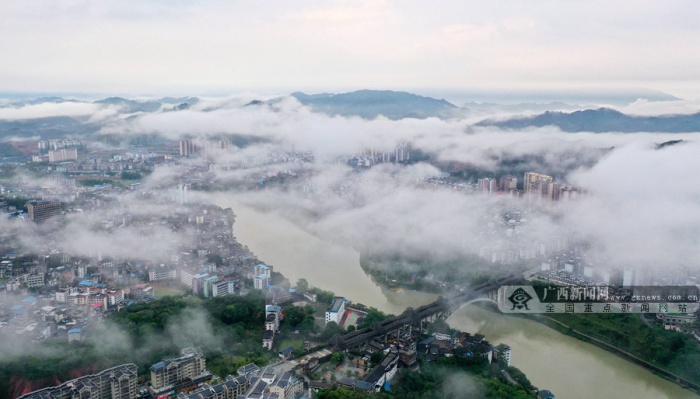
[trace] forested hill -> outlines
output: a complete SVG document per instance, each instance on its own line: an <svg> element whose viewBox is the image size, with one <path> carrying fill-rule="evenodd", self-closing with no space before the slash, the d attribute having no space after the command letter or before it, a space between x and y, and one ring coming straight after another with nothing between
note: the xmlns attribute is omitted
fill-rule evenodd
<svg viewBox="0 0 700 399"><path fill-rule="evenodd" d="M311 95L299 92L290 94L303 104L309 106L312 110L332 115L359 116L363 118L372 119L381 115L390 119L415 118L422 119L430 117L444 118L452 116L458 107L443 99L436 99L417 95L412 93L384 90L361 90L348 93L331 94L327 93Z"/></svg>
<svg viewBox="0 0 700 399"><path fill-rule="evenodd" d="M508 129L523 129L531 127L555 126L566 132L624 132L628 133L635 132L652 132L679 133L700 132L700 112L688 115L638 116L627 115L615 110L606 108L569 112L546 112L535 116L525 117L516 117L504 120L487 119L477 124L479 126L495 126Z"/></svg>

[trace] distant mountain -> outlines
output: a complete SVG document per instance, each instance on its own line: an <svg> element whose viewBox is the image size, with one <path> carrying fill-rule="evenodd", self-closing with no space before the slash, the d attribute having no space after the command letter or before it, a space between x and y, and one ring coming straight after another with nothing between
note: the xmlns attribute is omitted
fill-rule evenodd
<svg viewBox="0 0 700 399"><path fill-rule="evenodd" d="M90 115L79 116L28 117L24 119L0 119L0 138L11 137L25 138L38 136L45 140L66 137L84 137L94 134L99 131L102 122L91 121ZM103 106L114 106L119 107L119 113L125 116L126 120L136 117L138 113L177 111L188 109L191 105L200 102L197 97L186 97L176 98L168 97L150 100L135 100L119 97L109 97L93 103ZM31 105L72 102L87 102L67 99L59 97L40 97L38 98L28 98L1 105L0 108L19 108Z"/></svg>
<svg viewBox="0 0 700 399"><path fill-rule="evenodd" d="M672 140L661 143L655 145L655 149L659 150L662 149L676 145L688 143L688 141L684 140Z"/></svg>
<svg viewBox="0 0 700 399"><path fill-rule="evenodd" d="M24 99L15 101L0 105L0 107L21 107L29 105L36 105L46 103L53 103L55 104L67 102L71 102L75 103L81 101L75 100L62 98L62 97L51 96L49 97L41 97L28 99Z"/></svg>
<svg viewBox="0 0 700 399"><path fill-rule="evenodd" d="M498 120L488 119L477 123L478 126L495 126L508 129L522 129L530 127L557 126L563 131L570 132L656 132L678 133L700 132L700 113L688 115L638 116L632 116L607 108L570 112L546 112L532 117L517 117L504 120Z"/></svg>
<svg viewBox="0 0 700 399"><path fill-rule="evenodd" d="M635 89L607 89L601 90L597 89L579 90L524 90L512 89L479 91L475 90L444 90L435 92L441 97L451 98L457 104L468 102L504 104L533 103L542 104L556 102L570 104L597 104L597 106L613 105L624 106L639 100L647 100L651 102L666 101L676 101L682 99L667 93L648 89L639 88ZM431 95L429 91L426 95ZM433 97L438 97L436 93Z"/></svg>
<svg viewBox="0 0 700 399"><path fill-rule="evenodd" d="M155 112L160 110L162 104L158 101L140 101L128 99L120 97L110 97L100 100L94 102L97 104L110 105L114 105L119 106L123 108L125 112L129 113L140 112Z"/></svg>
<svg viewBox="0 0 700 399"><path fill-rule="evenodd" d="M327 93L311 95L299 92L290 94L303 104L309 106L313 111L325 113L330 115L359 116L363 118L372 119L382 115L391 119L414 118L422 119L432 117L447 118L453 116L458 107L444 100L421 96L405 92L369 90L360 90L355 92L335 94Z"/></svg>
<svg viewBox="0 0 700 399"><path fill-rule="evenodd" d="M77 136L94 133L99 130L99 126L85 121L84 118L77 118L65 116L56 116L54 117L49 117L19 120L0 120L0 137L28 137L39 136L43 139L48 139L61 138L71 136Z"/></svg>
<svg viewBox="0 0 700 399"><path fill-rule="evenodd" d="M164 104L169 104L180 105L185 104L192 105L197 103L201 100L200 99L196 97L181 97L177 98L171 97L164 97L158 100L158 101Z"/></svg>
<svg viewBox="0 0 700 399"><path fill-rule="evenodd" d="M572 111L579 110L586 107L579 105L560 102L536 103L532 102L528 103L504 104L484 102L469 102L462 104L462 107L471 111L481 111L485 113L498 114L505 112L516 113L540 113L548 111Z"/></svg>

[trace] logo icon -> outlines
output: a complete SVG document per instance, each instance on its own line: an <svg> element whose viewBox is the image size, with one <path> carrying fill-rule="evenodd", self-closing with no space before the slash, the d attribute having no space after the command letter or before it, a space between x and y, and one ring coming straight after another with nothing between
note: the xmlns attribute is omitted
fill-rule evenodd
<svg viewBox="0 0 700 399"><path fill-rule="evenodd" d="M523 309L530 310L527 305L527 302L531 300L533 296L529 295L522 287L515 290L508 299L513 305L512 310L516 309L521 310Z"/></svg>

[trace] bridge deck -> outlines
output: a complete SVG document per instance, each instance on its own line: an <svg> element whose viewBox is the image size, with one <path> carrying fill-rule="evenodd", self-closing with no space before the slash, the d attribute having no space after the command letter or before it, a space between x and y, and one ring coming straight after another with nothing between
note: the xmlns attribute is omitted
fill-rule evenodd
<svg viewBox="0 0 700 399"><path fill-rule="evenodd" d="M440 297L434 302L420 307L416 309L409 308L400 315L394 317L373 325L350 333L341 337L336 337L336 341L335 345L337 349L343 350L355 347L370 342L372 339L383 336L407 325L415 325L430 317L441 314L448 314L462 306L463 304L478 298L484 295L498 290L501 285L517 283L522 280L522 275L510 275L493 282L486 283L475 287L473 291L460 293L446 298Z"/></svg>

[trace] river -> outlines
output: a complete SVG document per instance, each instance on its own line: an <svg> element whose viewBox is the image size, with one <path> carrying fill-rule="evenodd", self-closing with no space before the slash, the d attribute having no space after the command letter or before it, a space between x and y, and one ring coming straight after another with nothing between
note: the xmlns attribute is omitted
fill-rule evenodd
<svg viewBox="0 0 700 399"><path fill-rule="evenodd" d="M597 347L559 333L539 323L488 311L476 306L467 306L448 319L450 326L464 331L483 334L492 344L505 343L512 347L512 365L521 369L535 386L552 391L558 398L587 399L592 398L679 399L699 398L695 394L655 375L646 369L624 360ZM287 277L293 283L299 278L306 278L310 285L334 292L351 300L375 307L385 312L399 314L408 306L415 307L434 301L435 295L407 290L398 293L380 288L360 268L358 251L320 239L275 213L263 213L236 202L234 198L221 196L217 202L222 208L231 207L236 215L234 234L241 243L248 246L259 258Z"/></svg>

